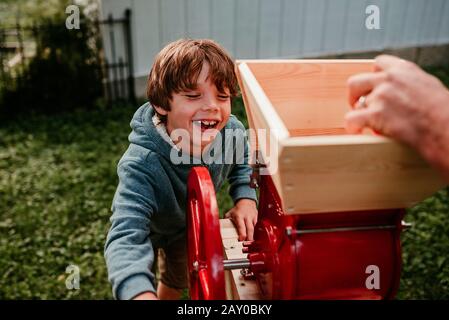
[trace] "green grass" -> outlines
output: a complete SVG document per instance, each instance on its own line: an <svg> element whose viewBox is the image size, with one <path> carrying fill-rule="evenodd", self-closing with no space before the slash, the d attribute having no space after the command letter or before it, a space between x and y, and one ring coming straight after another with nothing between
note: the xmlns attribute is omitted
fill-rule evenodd
<svg viewBox="0 0 449 320"><path fill-rule="evenodd" d="M110 206L117 183L116 164L127 147L130 120L136 108L126 107L83 111L51 116L24 116L0 127L0 299L112 299L111 290L103 257L103 247L109 226ZM408 211L406 220L413 223L414 227L403 235L403 272L398 299L449 299L449 192L445 189ZM80 290L67 290L65 286L66 268L70 263L80 267ZM225 187L218 195L221 214L231 208L232 204ZM241 101L237 101L233 112L242 118L244 114ZM437 74L447 81L449 72L439 70Z"/></svg>
<svg viewBox="0 0 449 320"><path fill-rule="evenodd" d="M130 131L129 123L136 107L117 107L109 110L81 111L63 115L22 117L0 127L0 299L62 299L66 298L89 299L105 299L112 298L103 256L103 247L109 226L110 206L118 181L116 171L117 162L128 146L127 137ZM80 290L66 290L66 267L71 264L79 266L81 275ZM217 196L222 215L232 207L232 201L226 191L227 184Z"/></svg>
<svg viewBox="0 0 449 320"><path fill-rule="evenodd" d="M449 188L446 188L408 211L405 220L412 223L413 227L402 234L403 256L403 266L400 290L398 296L399 299L449 299Z"/></svg>
<svg viewBox="0 0 449 320"><path fill-rule="evenodd" d="M107 277L103 255L103 247L108 228L111 200L117 184L116 163L127 146L128 123L133 112L130 108L116 109L90 112L82 112L56 116L23 118L0 129L0 299L37 298L45 299L78 298L111 298L111 292ZM71 291L65 288L66 268L70 264L79 265L81 275L81 290Z"/></svg>

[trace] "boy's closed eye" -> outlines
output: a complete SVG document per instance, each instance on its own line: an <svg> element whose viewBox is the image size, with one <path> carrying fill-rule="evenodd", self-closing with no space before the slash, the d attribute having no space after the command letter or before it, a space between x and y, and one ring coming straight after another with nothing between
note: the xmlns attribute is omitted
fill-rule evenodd
<svg viewBox="0 0 449 320"><path fill-rule="evenodd" d="M201 97L201 95L199 94L184 94L184 96L190 99L196 99Z"/></svg>
<svg viewBox="0 0 449 320"><path fill-rule="evenodd" d="M217 96L219 97L218 98L221 100L226 100L230 98L230 96L225 94L221 94Z"/></svg>
<svg viewBox="0 0 449 320"><path fill-rule="evenodd" d="M188 93L183 95L189 99L199 99L201 96L201 94L197 93ZM230 98L230 95L224 94L220 94L216 97L221 100L226 100Z"/></svg>

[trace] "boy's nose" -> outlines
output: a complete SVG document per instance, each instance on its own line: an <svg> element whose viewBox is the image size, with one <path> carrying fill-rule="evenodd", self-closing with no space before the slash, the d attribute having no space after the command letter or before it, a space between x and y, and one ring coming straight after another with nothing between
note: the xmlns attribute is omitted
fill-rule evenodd
<svg viewBox="0 0 449 320"><path fill-rule="evenodd" d="M202 109L206 111L214 111L219 110L218 103L212 99L210 99L204 102L206 103L204 104Z"/></svg>

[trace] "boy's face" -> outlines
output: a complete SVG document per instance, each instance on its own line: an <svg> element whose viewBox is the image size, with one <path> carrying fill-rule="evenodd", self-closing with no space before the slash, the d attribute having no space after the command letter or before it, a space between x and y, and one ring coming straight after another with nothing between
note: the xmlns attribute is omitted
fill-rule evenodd
<svg viewBox="0 0 449 320"><path fill-rule="evenodd" d="M229 118L231 110L231 101L228 88L225 92L219 92L214 84L209 77L209 65L206 61L203 66L197 81L197 88L191 91L174 93L170 104L171 110L167 111L159 107L155 107L160 114L168 116L166 124L168 134L171 135L174 129L182 129L189 133L190 143L190 150L197 148L203 149L214 139L216 135L226 124ZM201 135L201 139L194 139L194 133L196 138ZM179 136L177 133L173 136Z"/></svg>

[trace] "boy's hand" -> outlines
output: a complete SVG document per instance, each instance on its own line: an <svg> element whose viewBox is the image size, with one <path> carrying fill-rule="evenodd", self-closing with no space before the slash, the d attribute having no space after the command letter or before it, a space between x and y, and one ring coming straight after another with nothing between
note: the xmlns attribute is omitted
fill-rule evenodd
<svg viewBox="0 0 449 320"><path fill-rule="evenodd" d="M252 242L254 233L254 227L257 222L258 212L255 201L250 199L240 199L233 208L226 213L225 217L231 219L236 227L238 231L239 236L238 240L241 241L247 240Z"/></svg>
<svg viewBox="0 0 449 320"><path fill-rule="evenodd" d="M155 293L151 292L144 292L134 297L133 300L159 300L156 295Z"/></svg>

